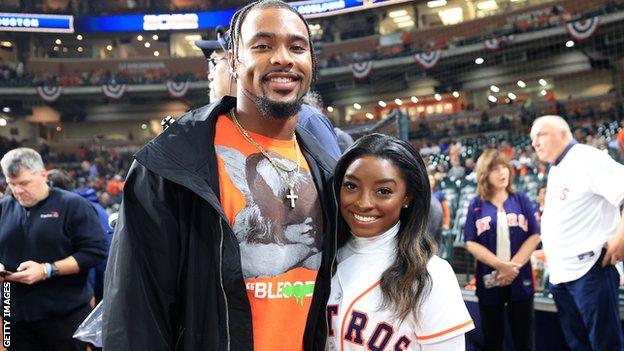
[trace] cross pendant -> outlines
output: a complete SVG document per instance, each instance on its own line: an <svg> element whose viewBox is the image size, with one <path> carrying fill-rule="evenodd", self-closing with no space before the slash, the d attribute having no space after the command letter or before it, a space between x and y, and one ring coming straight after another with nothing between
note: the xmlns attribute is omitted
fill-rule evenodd
<svg viewBox="0 0 624 351"><path fill-rule="evenodd" d="M289 201L290 199L290 205L293 210L295 207L295 202L298 198L298 195L295 194L292 186L289 186L289 192L287 196L286 197Z"/></svg>

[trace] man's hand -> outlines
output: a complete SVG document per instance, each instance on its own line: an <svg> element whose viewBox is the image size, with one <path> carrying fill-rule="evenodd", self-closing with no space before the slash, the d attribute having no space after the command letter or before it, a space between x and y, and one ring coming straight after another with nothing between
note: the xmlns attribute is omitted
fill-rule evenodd
<svg viewBox="0 0 624 351"><path fill-rule="evenodd" d="M610 264L614 265L619 261L624 261L624 235L616 235L611 237L606 244L606 251L602 261L602 266L604 267Z"/></svg>
<svg viewBox="0 0 624 351"><path fill-rule="evenodd" d="M11 281L25 284L30 285L44 280L47 276L45 273L44 264L32 261L26 261L19 265L16 272L6 277L5 279Z"/></svg>

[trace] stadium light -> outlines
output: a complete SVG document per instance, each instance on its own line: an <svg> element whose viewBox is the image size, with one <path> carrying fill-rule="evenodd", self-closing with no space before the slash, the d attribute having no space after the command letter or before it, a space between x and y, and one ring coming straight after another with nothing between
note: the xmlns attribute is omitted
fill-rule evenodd
<svg viewBox="0 0 624 351"><path fill-rule="evenodd" d="M574 41L570 40L568 40L565 44L566 47L570 48L574 47L575 44Z"/></svg>
<svg viewBox="0 0 624 351"><path fill-rule="evenodd" d="M143 36L142 35L138 35L137 38L138 41L142 41L143 40Z"/></svg>
<svg viewBox="0 0 624 351"><path fill-rule="evenodd" d="M415 104L419 102L419 100L416 96L413 96L409 99Z"/></svg>
<svg viewBox="0 0 624 351"><path fill-rule="evenodd" d="M108 51L112 51L113 48L112 45L111 46L110 44L106 46L106 48Z"/></svg>
<svg viewBox="0 0 624 351"><path fill-rule="evenodd" d="M441 101L442 99L441 95L437 93L435 94L434 95L434 99L437 101Z"/></svg>
<svg viewBox="0 0 624 351"><path fill-rule="evenodd" d="M413 21L412 17L408 15L404 16L402 16L393 18L395 22L400 23L400 22L404 22Z"/></svg>
<svg viewBox="0 0 624 351"><path fill-rule="evenodd" d="M493 103L496 103L497 102L497 98L495 96L491 95L489 95L488 98L489 101Z"/></svg>
<svg viewBox="0 0 624 351"><path fill-rule="evenodd" d="M540 93L542 96L546 96L547 95L547 91L545 90L541 90Z"/></svg>
<svg viewBox="0 0 624 351"><path fill-rule="evenodd" d="M144 45L147 49L148 48L151 46L150 42L145 42Z"/></svg>
<svg viewBox="0 0 624 351"><path fill-rule="evenodd" d="M490 88L490 90L496 93L498 93L500 91L499 87L498 87L495 85L491 85Z"/></svg>
<svg viewBox="0 0 624 351"><path fill-rule="evenodd" d="M399 105L399 106L403 104L402 100L398 98L394 100L395 104Z"/></svg>
<svg viewBox="0 0 624 351"><path fill-rule="evenodd" d="M79 46L77 49L78 52L82 53L84 49L83 48L82 46Z"/></svg>
<svg viewBox="0 0 624 351"><path fill-rule="evenodd" d="M510 98L508 99L514 100L518 97L512 92L510 92L506 95Z"/></svg>
<svg viewBox="0 0 624 351"><path fill-rule="evenodd" d="M453 97L458 98L459 98L460 95L458 91L453 91L452 93Z"/></svg>
<svg viewBox="0 0 624 351"><path fill-rule="evenodd" d="M389 17L394 18L396 18L408 15L408 14L407 10L395 10L397 11L393 11L389 12Z"/></svg>
<svg viewBox="0 0 624 351"><path fill-rule="evenodd" d="M155 33L152 37L153 40L156 41L159 39L158 35L156 34Z"/></svg>
<svg viewBox="0 0 624 351"><path fill-rule="evenodd" d="M57 132L61 132L62 131L62 127L61 126L57 126L56 129Z"/></svg>
<svg viewBox="0 0 624 351"><path fill-rule="evenodd" d="M13 47L13 43L10 41L0 41L0 46L4 47L9 48Z"/></svg>
<svg viewBox="0 0 624 351"><path fill-rule="evenodd" d="M482 64L484 63L484 59L480 57L479 57L475 59L475 63L478 65Z"/></svg>
<svg viewBox="0 0 624 351"><path fill-rule="evenodd" d="M156 57L158 57L160 55L159 51L154 51L153 55Z"/></svg>
<svg viewBox="0 0 624 351"><path fill-rule="evenodd" d="M369 113L365 113L367 114L365 115L367 119L374 119L374 115L372 113L368 112Z"/></svg>
<svg viewBox="0 0 624 351"><path fill-rule="evenodd" d="M387 105L384 101L380 100L378 103L379 106L382 107L386 107Z"/></svg>
<svg viewBox="0 0 624 351"><path fill-rule="evenodd" d="M327 109L327 111L331 113L332 111L333 113L334 109L332 106L328 106Z"/></svg>
<svg viewBox="0 0 624 351"><path fill-rule="evenodd" d="M55 42L55 44L60 45L62 43L61 39L56 39Z"/></svg>
<svg viewBox="0 0 624 351"><path fill-rule="evenodd" d="M545 79L541 79L538 81L541 86L545 86L547 85L547 81Z"/></svg>
<svg viewBox="0 0 624 351"><path fill-rule="evenodd" d="M5 113L9 113L11 112L11 108L7 106L6 106L2 108L2 111Z"/></svg>
<svg viewBox="0 0 624 351"><path fill-rule="evenodd" d="M361 105L358 103L354 103L353 106L355 109L359 110L361 109Z"/></svg>
<svg viewBox="0 0 624 351"><path fill-rule="evenodd" d="M397 23L397 27L402 28L411 27L415 25L415 23L414 21L410 21L408 22L403 22Z"/></svg>
<svg viewBox="0 0 624 351"><path fill-rule="evenodd" d="M485 11L494 10L498 8L498 5L495 0L488 0L484 1L477 3L477 8L480 10Z"/></svg>
<svg viewBox="0 0 624 351"><path fill-rule="evenodd" d="M141 125L141 129L146 130L148 126L146 126L148 125L144 123L142 124Z"/></svg>
<svg viewBox="0 0 624 351"><path fill-rule="evenodd" d="M434 8L441 7L447 5L447 1L445 0L433 0L427 2L427 6L430 8Z"/></svg>
<svg viewBox="0 0 624 351"><path fill-rule="evenodd" d="M454 7L452 8L444 9L439 11L438 14L444 26L445 25L452 25L460 23L463 21L463 9L460 7Z"/></svg>
<svg viewBox="0 0 624 351"><path fill-rule="evenodd" d="M59 47L58 46L54 46L53 49L55 52L59 51Z"/></svg>
<svg viewBox="0 0 624 351"><path fill-rule="evenodd" d="M518 80L517 83L518 87L523 88L527 87L526 86L526 83L524 81L520 80Z"/></svg>
<svg viewBox="0 0 624 351"><path fill-rule="evenodd" d="M68 51L68 48L67 47L63 47L62 51L65 53L69 52Z"/></svg>
<svg viewBox="0 0 624 351"><path fill-rule="evenodd" d="M7 124L8 123L6 119L4 118L0 118L0 127L5 127Z"/></svg>

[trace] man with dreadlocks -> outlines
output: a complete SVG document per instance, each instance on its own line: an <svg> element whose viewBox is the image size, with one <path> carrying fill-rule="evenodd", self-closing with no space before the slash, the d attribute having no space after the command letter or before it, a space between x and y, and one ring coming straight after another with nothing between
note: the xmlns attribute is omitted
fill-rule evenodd
<svg viewBox="0 0 624 351"><path fill-rule="evenodd" d="M138 152L128 176L105 281L103 340L105 350L324 350L327 330L324 310L329 293L331 272L336 249L336 206L330 183L333 160L313 136L297 125L298 111L313 79L314 57L308 24L296 10L280 0L263 0L248 5L234 15L230 27L232 46L228 64L237 85L237 98L227 97L186 114Z"/></svg>

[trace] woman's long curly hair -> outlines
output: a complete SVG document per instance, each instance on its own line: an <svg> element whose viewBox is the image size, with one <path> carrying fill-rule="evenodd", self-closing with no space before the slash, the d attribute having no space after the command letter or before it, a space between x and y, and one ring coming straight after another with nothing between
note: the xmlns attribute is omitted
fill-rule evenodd
<svg viewBox="0 0 624 351"><path fill-rule="evenodd" d="M427 270L428 261L434 255L435 245L426 232L431 196L427 171L419 152L410 144L402 140L382 134L370 134L359 139L346 151L336 165L335 173L334 190L338 199L346 170L354 161L365 156L373 156L390 161L399 171L407 186L407 194L411 199L407 208L401 208L400 219L401 224L397 237L396 257L391 265L382 275L380 283L383 299L381 308L393 311L397 319L401 321L411 315L418 322L420 317L418 313L421 304L431 288L431 278ZM349 228L342 217L339 221L339 241L342 245L349 238Z"/></svg>

